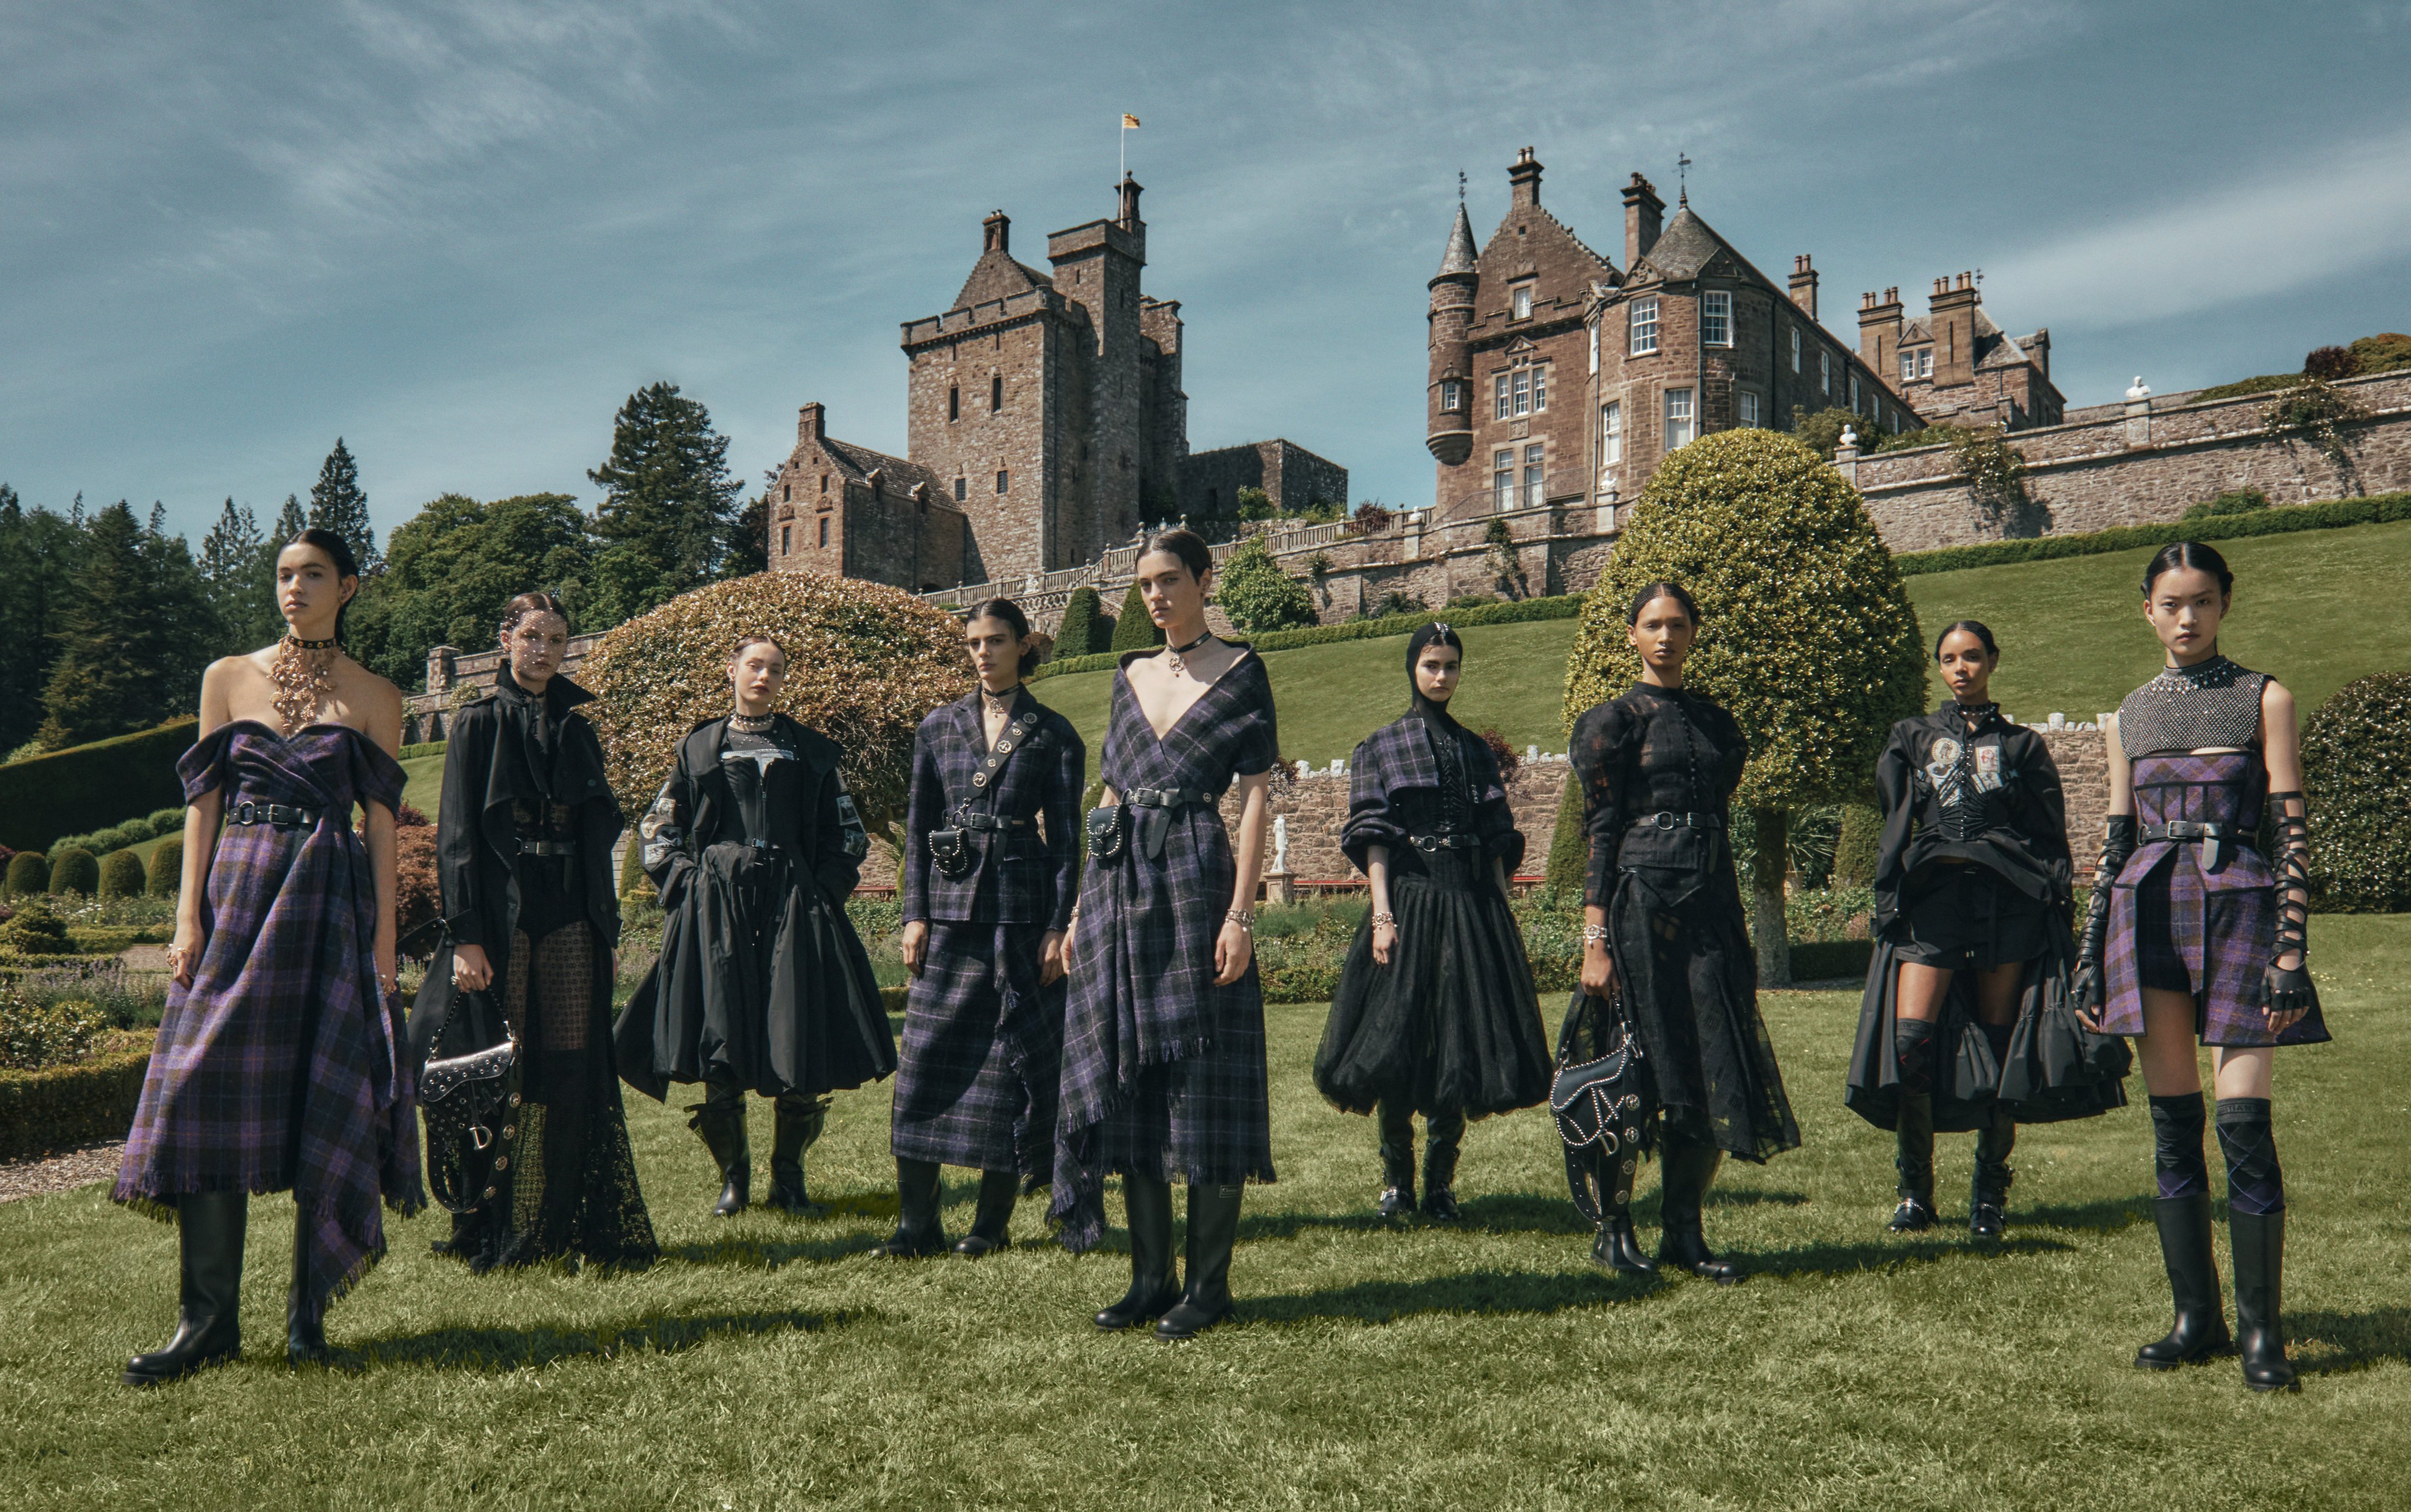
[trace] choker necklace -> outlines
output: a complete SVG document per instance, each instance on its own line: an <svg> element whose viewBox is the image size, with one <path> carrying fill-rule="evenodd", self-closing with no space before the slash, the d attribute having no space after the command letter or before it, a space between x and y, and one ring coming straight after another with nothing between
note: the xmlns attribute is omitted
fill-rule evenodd
<svg viewBox="0 0 2411 1512"><path fill-rule="evenodd" d="M1214 638L1210 628L1186 644L1169 649L1167 659L1170 667L1176 674L1187 675L1188 670L1184 658L1185 654Z"/></svg>
<svg viewBox="0 0 2411 1512"><path fill-rule="evenodd" d="M760 734L770 730L775 714L752 715L737 712L728 717L730 727L742 733Z"/></svg>
<svg viewBox="0 0 2411 1512"><path fill-rule="evenodd" d="M1000 705L1008 704L1016 697L1020 690L1022 684L1016 683L1001 692L993 692L987 689L985 684L980 684L980 692L986 702Z"/></svg>
<svg viewBox="0 0 2411 1512"><path fill-rule="evenodd" d="M316 652L335 649L339 643L335 639L308 639L300 638L288 631L286 638L305 651Z"/></svg>
<svg viewBox="0 0 2411 1512"><path fill-rule="evenodd" d="M312 720L319 705L331 692L331 674L339 653L335 639L304 640L289 633L277 643L269 674L276 691L271 701L285 735L290 735Z"/></svg>

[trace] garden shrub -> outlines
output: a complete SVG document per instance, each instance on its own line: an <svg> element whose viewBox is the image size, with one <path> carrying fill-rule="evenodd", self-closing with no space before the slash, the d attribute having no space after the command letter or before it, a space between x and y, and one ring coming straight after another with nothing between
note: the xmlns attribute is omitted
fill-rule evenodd
<svg viewBox="0 0 2411 1512"><path fill-rule="evenodd" d="M2358 371L2364 375L2411 368L2411 334L2389 332L2360 338L2349 345L2358 363Z"/></svg>
<svg viewBox="0 0 2411 1512"><path fill-rule="evenodd" d="M151 729L47 754L0 768L0 840L23 848L54 849L58 837L109 824L143 803L159 806L182 800L182 785L174 763L194 741L196 720L185 717Z"/></svg>
<svg viewBox="0 0 2411 1512"><path fill-rule="evenodd" d="M1869 804L1846 803L1841 806L1840 829L1834 845L1832 873L1835 885L1863 887L1873 882L1878 858L1882 822L1880 812Z"/></svg>
<svg viewBox="0 0 2411 1512"><path fill-rule="evenodd" d="M1587 842L1584 827L1584 801L1579 776L1570 769L1562 791L1544 874L1548 888L1578 898L1585 884Z"/></svg>
<svg viewBox="0 0 2411 1512"><path fill-rule="evenodd" d="M2360 366L2358 355L2350 347L2330 345L2312 349L2305 358L2301 373L2307 377L2323 381L2331 381L2352 377L2359 374Z"/></svg>
<svg viewBox="0 0 2411 1512"><path fill-rule="evenodd" d="M1582 611L1582 595L1565 595L1484 605L1438 615L1416 605L1397 613L1249 637L1249 644L1260 653L1408 634L1442 616L1454 627L1534 622L1575 617ZM1117 654L1062 659L1046 664L1032 674L1032 681L1048 676L1112 669L1119 660Z"/></svg>
<svg viewBox="0 0 2411 1512"><path fill-rule="evenodd" d="M1137 583L1133 580L1125 595L1108 643L1108 651L1115 655L1135 650L1150 649L1164 643L1161 630L1153 624ZM1049 664L1059 668L1063 663Z"/></svg>
<svg viewBox="0 0 2411 1512"><path fill-rule="evenodd" d="M1101 596L1093 586L1083 585L1071 595L1059 627L1056 642L1059 656L1074 656L1098 653L1109 650L1114 621L1104 615Z"/></svg>
<svg viewBox="0 0 2411 1512"><path fill-rule="evenodd" d="M31 1070L83 1060L113 1025L91 1002L68 1000L39 1004L29 1002L13 988L0 988L0 1069Z"/></svg>
<svg viewBox="0 0 2411 1512"><path fill-rule="evenodd" d="M2265 493L2257 487L2248 486L2243 489L2220 492L2209 501L2193 506L2186 510L2183 518L2189 521L2250 513L2270 508L2270 502Z"/></svg>
<svg viewBox="0 0 2411 1512"><path fill-rule="evenodd" d="M5 892L10 898L38 895L47 889L50 866L47 857L39 851L19 851L9 859L6 874Z"/></svg>
<svg viewBox="0 0 2411 1512"><path fill-rule="evenodd" d="M2199 390L2188 401L2188 405L2197 405L2229 399L2278 391L2297 387L2304 381L2301 373L2259 375Z"/></svg>
<svg viewBox="0 0 2411 1512"><path fill-rule="evenodd" d="M157 898L173 898L180 892L184 843L181 835L168 835L153 851L147 870L145 892L150 896Z"/></svg>
<svg viewBox="0 0 2411 1512"><path fill-rule="evenodd" d="M163 834L182 828L185 817L185 808L182 805L156 810L147 816L153 835Z"/></svg>
<svg viewBox="0 0 2411 1512"><path fill-rule="evenodd" d="M2361 677L2339 689L2305 722L2301 734L2303 782L2312 829L2311 888L2314 908L2337 912L2400 912L2411 908L2411 672Z"/></svg>
<svg viewBox="0 0 2411 1512"><path fill-rule="evenodd" d="M52 860L47 890L53 894L76 893L88 896L96 892L99 877L98 859L88 850L78 846L59 851Z"/></svg>
<svg viewBox="0 0 2411 1512"><path fill-rule="evenodd" d="M1870 440L1871 421L1847 407L1832 406L1809 414L1803 406L1794 406L1791 435L1824 461L1831 462L1838 449L1840 437L1846 429L1854 430L1861 438L1860 445L1863 450Z"/></svg>
<svg viewBox="0 0 2411 1512"><path fill-rule="evenodd" d="M0 950L20 957L67 955L75 951L66 924L37 894L17 907L6 924L0 924Z"/></svg>
<svg viewBox="0 0 2411 1512"><path fill-rule="evenodd" d="M99 870L98 896L105 898L124 898L143 895L147 880L143 859L128 847L110 852L101 862Z"/></svg>
<svg viewBox="0 0 2411 1512"><path fill-rule="evenodd" d="M1264 633L1316 624L1312 596L1307 587L1281 571L1261 536L1243 543L1225 562L1216 577L1213 595L1237 628L1246 633Z"/></svg>
<svg viewBox="0 0 2411 1512"><path fill-rule="evenodd" d="M105 1138L122 1138L132 1122L150 1057L149 1048L139 1044L107 1048L79 1063L30 1071L0 1070L0 1159L14 1159Z"/></svg>

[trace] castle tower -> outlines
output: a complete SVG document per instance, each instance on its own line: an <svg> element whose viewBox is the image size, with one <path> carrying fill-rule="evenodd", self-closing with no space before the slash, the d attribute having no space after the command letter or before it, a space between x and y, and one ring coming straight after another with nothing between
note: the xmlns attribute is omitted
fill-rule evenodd
<svg viewBox="0 0 2411 1512"><path fill-rule="evenodd" d="M1428 390L1427 450L1443 465L1459 465L1469 456L1472 445L1471 386L1467 333L1473 317L1479 278L1477 255L1467 209L1461 201L1438 274L1429 281Z"/></svg>
<svg viewBox="0 0 2411 1512"><path fill-rule="evenodd" d="M1053 233L1047 242L1053 292L1087 315L1085 381L1076 399L1084 410L1074 429L1078 450L1060 458L1061 474L1085 485L1060 490L1045 537L1044 569L1076 565L1126 536L1139 522L1150 430L1143 406L1147 389L1142 355L1142 275L1146 261L1146 226L1137 210L1142 186L1126 175L1118 187L1118 215Z"/></svg>

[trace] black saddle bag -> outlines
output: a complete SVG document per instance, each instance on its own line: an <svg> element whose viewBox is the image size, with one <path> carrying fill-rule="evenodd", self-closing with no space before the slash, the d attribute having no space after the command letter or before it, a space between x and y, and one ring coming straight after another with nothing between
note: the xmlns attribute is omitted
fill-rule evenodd
<svg viewBox="0 0 2411 1512"><path fill-rule="evenodd" d="M930 829L926 836L928 851L938 873L949 880L960 880L971 875L976 868L978 859L972 844L967 828L957 826Z"/></svg>
<svg viewBox="0 0 2411 1512"><path fill-rule="evenodd" d="M431 1196L449 1212L463 1213L475 1210L490 1194L499 1129L507 1130L519 1102L519 1046L488 991L459 990L453 973L449 933L441 941L409 1018L409 1043L417 1070L417 1091L431 1151L427 1170Z"/></svg>
<svg viewBox="0 0 2411 1512"><path fill-rule="evenodd" d="M1128 806L1119 804L1091 808L1084 818L1089 855L1092 860L1107 864L1117 862L1125 851L1131 826Z"/></svg>
<svg viewBox="0 0 2411 1512"><path fill-rule="evenodd" d="M1578 1211L1595 1226L1629 1201L1637 1165L1657 1108L1654 1080L1620 995L1604 1001L1578 992L1572 998L1562 1033L1549 1102L1564 1146L1570 1194ZM1572 1058L1585 1021L1599 1026L1605 1053L1576 1063Z"/></svg>

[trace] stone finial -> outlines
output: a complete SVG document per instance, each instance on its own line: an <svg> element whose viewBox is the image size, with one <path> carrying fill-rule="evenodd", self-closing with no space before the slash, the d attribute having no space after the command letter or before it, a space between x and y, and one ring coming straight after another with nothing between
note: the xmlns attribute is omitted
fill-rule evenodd
<svg viewBox="0 0 2411 1512"><path fill-rule="evenodd" d="M2126 393L2126 398L2130 401L2138 401L2147 398L2152 391L2140 375L2134 377L2132 384Z"/></svg>

